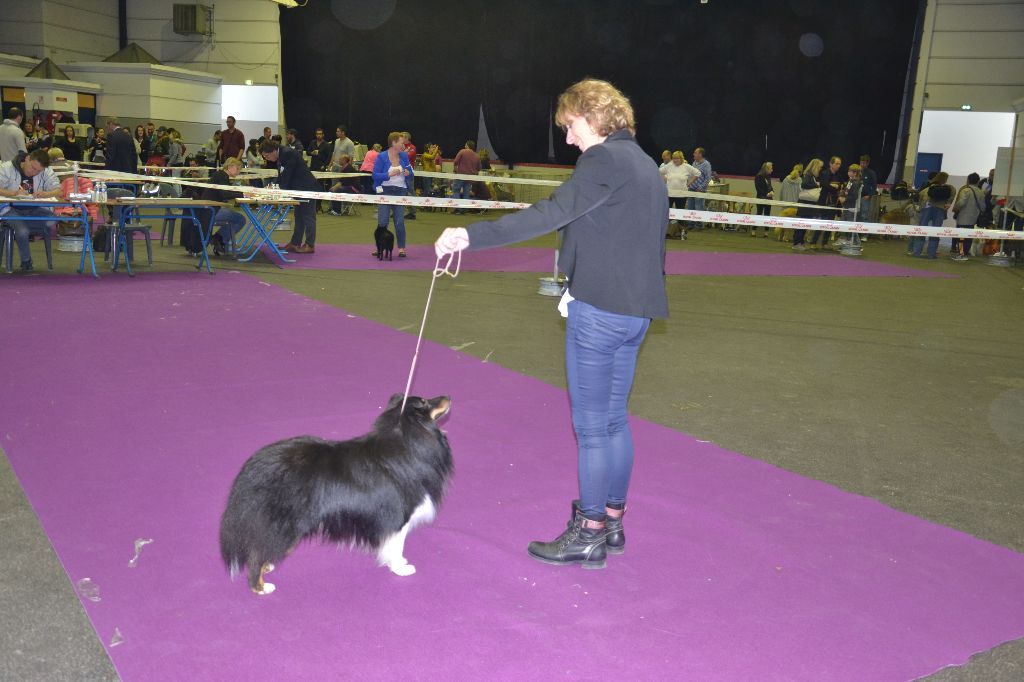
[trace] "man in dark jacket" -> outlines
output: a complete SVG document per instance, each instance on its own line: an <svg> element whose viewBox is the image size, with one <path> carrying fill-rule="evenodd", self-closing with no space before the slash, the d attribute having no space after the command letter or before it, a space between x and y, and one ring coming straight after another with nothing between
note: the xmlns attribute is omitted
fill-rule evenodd
<svg viewBox="0 0 1024 682"><path fill-rule="evenodd" d="M300 154L287 146L280 146L277 142L268 141L261 144L260 151L264 159L277 167L278 171L277 183L282 190L320 191L321 188ZM315 253L316 219L316 202L312 200L300 200L294 211L294 231L290 242L279 247L294 253Z"/></svg>
<svg viewBox="0 0 1024 682"><path fill-rule="evenodd" d="M107 148L104 168L108 170L125 173L136 173L138 165L139 158L136 152L132 138L128 131L121 127L117 118L112 118L106 122L107 140Z"/></svg>

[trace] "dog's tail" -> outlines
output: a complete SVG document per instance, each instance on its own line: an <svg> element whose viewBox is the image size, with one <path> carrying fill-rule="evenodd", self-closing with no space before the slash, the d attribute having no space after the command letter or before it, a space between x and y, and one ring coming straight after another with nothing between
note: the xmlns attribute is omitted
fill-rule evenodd
<svg viewBox="0 0 1024 682"><path fill-rule="evenodd" d="M245 528L240 514L230 503L221 520L220 533L220 547L222 560L229 571L232 579L238 575L247 562L248 551Z"/></svg>

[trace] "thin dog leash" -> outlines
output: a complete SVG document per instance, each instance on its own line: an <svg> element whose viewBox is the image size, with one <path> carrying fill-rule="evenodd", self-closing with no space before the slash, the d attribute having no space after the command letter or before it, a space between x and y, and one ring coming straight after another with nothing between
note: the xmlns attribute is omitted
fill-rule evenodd
<svg viewBox="0 0 1024 682"><path fill-rule="evenodd" d="M401 407L400 414L404 413L406 403L415 371L420 351L421 344L426 323L435 283L441 276L448 275L454 279L458 276L461 265L461 251L450 253L446 262L441 266L442 256L437 257L433 271L431 283L415 349L414 356L411 365ZM450 269L453 259L457 262L453 273Z"/></svg>

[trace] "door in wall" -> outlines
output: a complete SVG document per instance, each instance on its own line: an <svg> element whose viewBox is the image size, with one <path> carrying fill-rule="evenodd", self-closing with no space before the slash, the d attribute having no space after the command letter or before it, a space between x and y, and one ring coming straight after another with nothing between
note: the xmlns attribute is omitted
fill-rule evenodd
<svg viewBox="0 0 1024 682"><path fill-rule="evenodd" d="M917 160L915 168L914 183L915 188L923 187L927 180L929 175L940 171L942 165L943 153L918 152L917 156Z"/></svg>

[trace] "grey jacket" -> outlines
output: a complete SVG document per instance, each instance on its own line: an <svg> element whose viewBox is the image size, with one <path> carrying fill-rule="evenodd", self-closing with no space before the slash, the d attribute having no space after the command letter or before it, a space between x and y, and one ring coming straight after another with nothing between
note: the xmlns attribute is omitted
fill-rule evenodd
<svg viewBox="0 0 1024 682"><path fill-rule="evenodd" d="M0 162L12 161L20 151L27 151L26 144L25 135L21 128L12 119L4 119L2 125L0 125Z"/></svg>
<svg viewBox="0 0 1024 682"><path fill-rule="evenodd" d="M979 187L971 185L965 185L959 192L953 206L957 226L967 226L974 227L985 205L986 200L983 192Z"/></svg>
<svg viewBox="0 0 1024 682"><path fill-rule="evenodd" d="M7 190L15 190L20 187L22 179L20 169L15 167L17 159L0 163L0 188ZM60 182L53 170L47 167L40 173L31 178L33 193L52 191L60 187ZM0 216L10 210L10 203L0 203Z"/></svg>
<svg viewBox="0 0 1024 682"><path fill-rule="evenodd" d="M472 251L521 241L559 229L563 231L563 243L559 255L559 268L569 277L569 289L573 297L609 312L646 318L663 318L669 316L664 281L665 242L664 236L669 205L667 191L656 164L643 152L630 132L622 129L612 134L602 143L594 145L579 157L573 175L549 197L523 210L492 221L473 223L467 227Z"/></svg>

